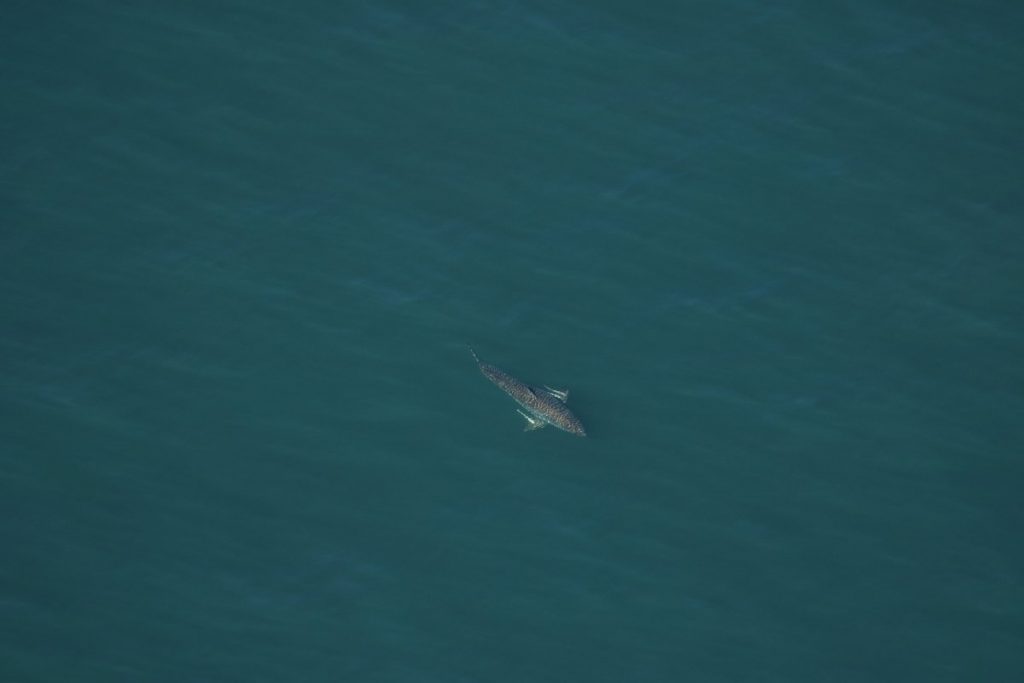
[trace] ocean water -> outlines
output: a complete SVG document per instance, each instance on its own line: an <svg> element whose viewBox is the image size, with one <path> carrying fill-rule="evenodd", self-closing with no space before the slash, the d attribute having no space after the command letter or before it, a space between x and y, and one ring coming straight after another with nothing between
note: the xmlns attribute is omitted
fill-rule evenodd
<svg viewBox="0 0 1024 683"><path fill-rule="evenodd" d="M8 2L0 28L0 513L0 681L1024 681L1022 217L1024 6L1010 2L532 2ZM465 346L525 381L565 388L590 435L585 440L551 429L524 433L513 402L478 373Z"/></svg>

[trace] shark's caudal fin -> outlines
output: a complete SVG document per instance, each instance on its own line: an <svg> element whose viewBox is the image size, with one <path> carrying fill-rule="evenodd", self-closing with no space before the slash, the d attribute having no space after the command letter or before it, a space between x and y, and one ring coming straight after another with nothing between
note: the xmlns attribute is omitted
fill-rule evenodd
<svg viewBox="0 0 1024 683"><path fill-rule="evenodd" d="M472 347L467 344L467 347L475 360L479 365L481 362L475 351Z"/></svg>

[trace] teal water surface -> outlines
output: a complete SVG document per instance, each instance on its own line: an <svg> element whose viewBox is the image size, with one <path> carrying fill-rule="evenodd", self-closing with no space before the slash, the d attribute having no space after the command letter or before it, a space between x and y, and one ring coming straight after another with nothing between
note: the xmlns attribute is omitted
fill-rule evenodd
<svg viewBox="0 0 1024 683"><path fill-rule="evenodd" d="M1011 2L467 2L10 3L0 28L0 218L0 541L0 681L1024 681L1024 595L1021 316L1024 7ZM466 346L524 381L564 388L589 434L584 440L550 428L525 434L514 404L477 372Z"/></svg>

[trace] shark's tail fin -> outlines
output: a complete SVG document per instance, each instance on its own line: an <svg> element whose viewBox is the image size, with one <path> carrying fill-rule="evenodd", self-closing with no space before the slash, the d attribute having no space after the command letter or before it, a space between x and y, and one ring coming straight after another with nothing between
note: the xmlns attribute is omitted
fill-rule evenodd
<svg viewBox="0 0 1024 683"><path fill-rule="evenodd" d="M478 365L481 364L481 361L472 347L467 344L467 347L472 355L474 359L478 364Z"/></svg>

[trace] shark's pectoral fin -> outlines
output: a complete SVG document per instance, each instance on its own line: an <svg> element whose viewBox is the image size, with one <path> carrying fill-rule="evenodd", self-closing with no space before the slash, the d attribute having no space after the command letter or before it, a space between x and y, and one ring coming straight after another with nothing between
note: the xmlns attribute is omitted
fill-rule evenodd
<svg viewBox="0 0 1024 683"><path fill-rule="evenodd" d="M530 431L542 428L546 426L546 422L533 417L522 411L517 409L517 413L518 411L528 423L524 428L524 431Z"/></svg>
<svg viewBox="0 0 1024 683"><path fill-rule="evenodd" d="M554 389L545 385L545 388L547 392L564 403L567 401L569 394L569 390L562 390Z"/></svg>

